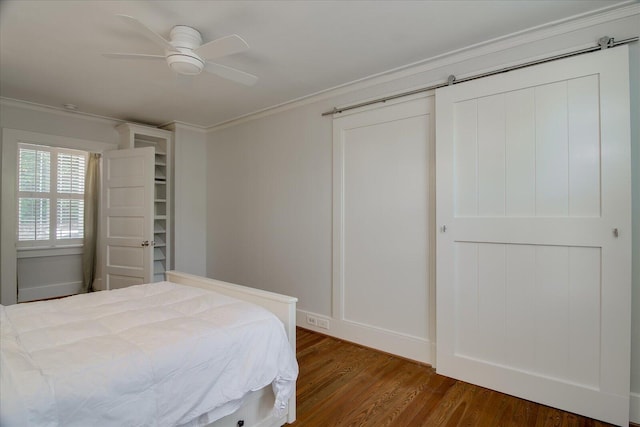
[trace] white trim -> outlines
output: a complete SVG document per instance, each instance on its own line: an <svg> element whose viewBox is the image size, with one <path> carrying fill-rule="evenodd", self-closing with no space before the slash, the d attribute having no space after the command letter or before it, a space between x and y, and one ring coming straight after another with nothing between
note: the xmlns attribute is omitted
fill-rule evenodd
<svg viewBox="0 0 640 427"><path fill-rule="evenodd" d="M630 422L637 423L635 424L640 424L640 393L631 392L630 397Z"/></svg>
<svg viewBox="0 0 640 427"><path fill-rule="evenodd" d="M79 118L112 125L114 124L127 122L124 120L118 119L80 111L70 111L63 108L59 107L11 98L4 97L0 97L0 105L11 107L25 108L30 110L60 115L72 118Z"/></svg>
<svg viewBox="0 0 640 427"><path fill-rule="evenodd" d="M17 211L16 207L17 199L15 188L17 184L17 160L18 141L15 134L4 129L2 133L2 190L1 216L0 241L2 257L0 259L0 302L4 305L16 304L17 300L17 257L15 239L15 235L17 224Z"/></svg>
<svg viewBox="0 0 640 427"><path fill-rule="evenodd" d="M41 286L28 287L19 289L18 298L18 302L26 302L44 299L53 298L64 296L68 296L80 293L83 285L82 281L75 282L59 283Z"/></svg>
<svg viewBox="0 0 640 427"><path fill-rule="evenodd" d="M179 121L170 121L157 126L152 124L132 122L127 120L79 111L70 111L60 107L53 106L22 100L0 96L0 106L19 108L51 114L55 114L71 118L78 118L115 126L126 123L151 129L156 129L173 131L172 127L190 130L205 133L209 132L209 126L202 126Z"/></svg>
<svg viewBox="0 0 640 427"><path fill-rule="evenodd" d="M201 133L206 134L208 131L207 127L191 124L179 121L172 121L164 124L159 125L158 127L165 130L174 131L178 129L188 130Z"/></svg>
<svg viewBox="0 0 640 427"><path fill-rule="evenodd" d="M7 128L3 128L3 144L10 142L17 142L37 145L52 146L91 152L103 152L103 151L116 148L114 144L64 136L52 135L43 133Z"/></svg>
<svg viewBox="0 0 640 427"><path fill-rule="evenodd" d="M216 131L252 120L261 118L337 96L440 68L505 50L514 48L552 37L573 32L577 30L631 16L640 14L640 4L630 1L621 6L620 4L584 14L552 22L462 48L356 80L259 110L206 127L210 131ZM595 41L581 46L586 47L595 45ZM564 51L574 50L575 46Z"/></svg>
<svg viewBox="0 0 640 427"><path fill-rule="evenodd" d="M297 326L323 334L348 341L391 354L402 354L402 357L435 366L435 361L431 356L435 351L435 342L425 339L353 322L297 309ZM307 315L320 319L327 319L331 322L329 330L306 323Z"/></svg>

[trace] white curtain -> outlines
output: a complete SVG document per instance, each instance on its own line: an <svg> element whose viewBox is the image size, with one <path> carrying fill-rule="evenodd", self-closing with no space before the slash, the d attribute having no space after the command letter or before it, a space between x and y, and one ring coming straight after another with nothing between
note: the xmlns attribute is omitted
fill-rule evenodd
<svg viewBox="0 0 640 427"><path fill-rule="evenodd" d="M84 235L83 258L83 292L89 292L93 291L93 282L95 278L95 274L97 262L96 257L98 226L98 212L100 164L100 154L96 153L90 153L88 158L87 169L85 180L84 207Z"/></svg>

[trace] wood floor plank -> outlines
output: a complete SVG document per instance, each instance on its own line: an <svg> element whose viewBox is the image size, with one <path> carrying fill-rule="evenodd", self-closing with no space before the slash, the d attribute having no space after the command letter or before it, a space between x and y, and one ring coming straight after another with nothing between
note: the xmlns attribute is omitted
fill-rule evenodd
<svg viewBox="0 0 640 427"><path fill-rule="evenodd" d="M357 373L348 381L343 382L340 388L332 387L330 394L326 395L324 400L320 402L320 406L319 410L315 411L308 421L311 423L317 422L320 424L308 424L311 425L324 425L327 412L332 413L332 425L349 425L354 416L352 412L357 411L364 406L363 403L372 392L376 392L381 379L387 380L394 372L398 367L398 361L389 357L380 358L368 365L368 369L364 370L357 369L350 372Z"/></svg>
<svg viewBox="0 0 640 427"><path fill-rule="evenodd" d="M347 415L354 425L371 426L378 426L384 424L381 420L383 414L393 406L397 401L404 388L408 382L411 376L410 370L406 369L406 364L402 361L398 361L399 363L395 366L383 377L379 378L375 378L376 383L374 389L376 393L366 393L367 398L363 400L359 410Z"/></svg>
<svg viewBox="0 0 640 427"><path fill-rule="evenodd" d="M424 380L424 384L421 388L420 392L412 402L410 406L405 409L398 417L398 425L403 425L410 426L419 425L427 418L428 414L432 414L446 392L456 382L453 379L438 375L433 372Z"/></svg>
<svg viewBox="0 0 640 427"><path fill-rule="evenodd" d="M349 393L351 388L358 386L358 380L362 375L364 367L371 366L375 361L379 360L381 356L357 347L349 346L342 346L338 348L324 348L331 351L315 355L317 360L322 362L318 365L309 364L314 368L308 370L304 360L299 360L300 368L300 374L309 380L301 385L297 395L299 400L298 409L304 411L304 407L317 407L324 410L319 403L325 402L336 392L340 394ZM392 360L387 355L386 360ZM372 379L369 383L376 383Z"/></svg>
<svg viewBox="0 0 640 427"><path fill-rule="evenodd" d="M411 414L410 408L412 406L417 407L416 398L420 403L426 400L422 393L426 390L431 378L435 378L434 374L425 376L424 370L417 371L412 369L414 371L406 381L398 387L400 390L395 399L389 401L388 405L380 412L380 421L379 425L384 426L391 426L398 425L402 422L401 418L404 413ZM406 423L401 425L408 425Z"/></svg>
<svg viewBox="0 0 640 427"><path fill-rule="evenodd" d="M545 406L436 374L433 368L307 330L298 327L297 354L300 371L297 386L297 420L293 426L328 427L350 426L375 427L396 426L499 427L606 427L611 425Z"/></svg>

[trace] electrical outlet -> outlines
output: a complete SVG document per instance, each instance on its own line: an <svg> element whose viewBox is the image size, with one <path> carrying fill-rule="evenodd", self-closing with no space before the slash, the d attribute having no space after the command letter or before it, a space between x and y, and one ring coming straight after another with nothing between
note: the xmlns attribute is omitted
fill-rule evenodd
<svg viewBox="0 0 640 427"><path fill-rule="evenodd" d="M321 328L329 330L329 320L327 319L318 318L317 321L317 325L320 329Z"/></svg>
<svg viewBox="0 0 640 427"><path fill-rule="evenodd" d="M319 325L318 324L318 319L314 316L308 314L306 318L308 324L315 326Z"/></svg>

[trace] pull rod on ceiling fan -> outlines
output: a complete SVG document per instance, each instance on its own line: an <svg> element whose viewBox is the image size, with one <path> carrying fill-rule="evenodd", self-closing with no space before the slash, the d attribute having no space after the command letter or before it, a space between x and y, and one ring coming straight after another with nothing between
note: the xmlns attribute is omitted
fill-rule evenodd
<svg viewBox="0 0 640 427"><path fill-rule="evenodd" d="M197 75L204 71L235 82L249 86L253 85L258 81L256 76L237 69L208 61L213 59L245 51L249 49L248 45L239 35L233 34L203 44L202 36L197 29L183 25L174 26L170 33L170 41L166 39L146 26L135 18L125 15L116 15L125 23L164 49L164 55L156 55L129 53L104 53L104 57L124 59L149 59L153 60L164 59L174 72L184 75Z"/></svg>

